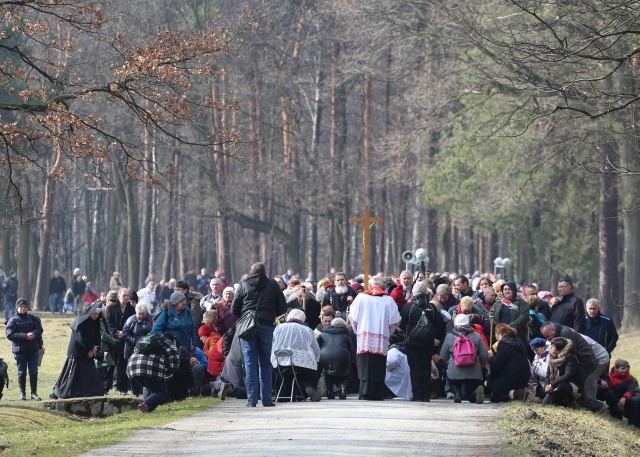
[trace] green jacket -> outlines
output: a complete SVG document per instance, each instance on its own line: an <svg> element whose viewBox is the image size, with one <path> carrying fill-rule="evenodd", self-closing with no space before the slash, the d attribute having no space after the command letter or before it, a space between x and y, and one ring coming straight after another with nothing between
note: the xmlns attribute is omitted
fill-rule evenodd
<svg viewBox="0 0 640 457"><path fill-rule="evenodd" d="M517 330L517 337L527 344L529 340L528 336L529 306L526 301L518 297L512 302L518 309L511 309L511 320L508 325ZM501 300L495 302L491 309L494 313L494 322L497 324L502 307L506 305Z"/></svg>
<svg viewBox="0 0 640 457"><path fill-rule="evenodd" d="M96 367L101 368L105 366L112 366L116 364L111 354L112 349L119 343L119 340L111 336L108 331L105 319L101 317L100 318L101 346L98 354L95 359Z"/></svg>

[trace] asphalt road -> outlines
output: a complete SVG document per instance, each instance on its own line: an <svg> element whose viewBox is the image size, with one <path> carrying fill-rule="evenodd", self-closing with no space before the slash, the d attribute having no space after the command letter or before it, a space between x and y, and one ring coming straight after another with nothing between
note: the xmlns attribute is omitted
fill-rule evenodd
<svg viewBox="0 0 640 457"><path fill-rule="evenodd" d="M129 439L119 444L85 454L89 456L180 456L207 455L240 457L249 456L403 456L496 456L501 454L494 426L500 407L486 402L482 405L463 403L455 404L450 400L436 400L429 403L414 402L398 399L379 402L359 401L355 395L345 400L323 400L317 403L306 402L280 403L274 408L263 408L260 404L255 408L245 408L245 400L228 399L219 406L185 419L151 430L139 431Z"/></svg>

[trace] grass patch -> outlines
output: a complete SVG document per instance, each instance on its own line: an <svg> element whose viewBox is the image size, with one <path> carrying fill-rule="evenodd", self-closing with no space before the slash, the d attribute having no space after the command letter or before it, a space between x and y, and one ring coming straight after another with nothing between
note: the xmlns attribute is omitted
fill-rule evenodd
<svg viewBox="0 0 640 457"><path fill-rule="evenodd" d="M68 457L78 455L91 450L111 445L130 437L136 430L157 427L179 419L184 418L211 407L219 403L217 398L203 397L162 405L150 414L142 415L138 410L99 419L80 419L66 414L32 406L35 402L26 407L4 405L0 406L0 442L7 446L0 454L4 456L61 456Z"/></svg>
<svg viewBox="0 0 640 457"><path fill-rule="evenodd" d="M514 402L504 406L500 413L501 417L497 425L498 433L503 439L503 445L507 455L514 456L542 457L561 456L609 457L634 456L640 455L640 429L627 426L625 422L615 420L607 414L597 415L587 411L575 411L560 407L548 406L530 403ZM617 346L612 355L612 359L623 358L630 362L632 375L640 377L640 353L637 349L640 345L640 331L621 335ZM528 418L533 415L537 417Z"/></svg>
<svg viewBox="0 0 640 457"><path fill-rule="evenodd" d="M640 456L640 436L638 429L630 427L606 415L597 415L587 411L576 411L558 407L516 402L505 405L501 412L501 417L497 425L499 435L503 438L503 446L509 456L549 457L554 456L607 457ZM527 419L533 412L536 417Z"/></svg>
<svg viewBox="0 0 640 457"><path fill-rule="evenodd" d="M0 345L0 355L9 365L10 386L4 390L4 396L0 403L0 450L0 456L35 456L39 455L72 457L94 449L114 444L131 436L136 430L157 427L182 418L190 416L218 404L218 398L192 398L184 401L162 405L151 414L143 415L138 410L105 418L87 420L43 408L41 403L33 401L20 402L15 362L11 352L11 344L6 338L4 344ZM34 313L41 316L44 330L43 338L46 352L39 370L39 381L38 392L44 399L48 396L57 380L65 361L71 331L69 327L75 316L70 314L56 315L49 313ZM27 381L27 394L29 394L29 385Z"/></svg>

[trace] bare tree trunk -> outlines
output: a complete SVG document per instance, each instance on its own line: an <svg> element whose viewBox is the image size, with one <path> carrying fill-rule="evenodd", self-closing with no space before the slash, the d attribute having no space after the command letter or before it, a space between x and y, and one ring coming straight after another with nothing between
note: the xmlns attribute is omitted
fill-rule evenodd
<svg viewBox="0 0 640 457"><path fill-rule="evenodd" d="M116 228L120 225L118 224L117 201L117 192L111 192L108 193L107 212L107 216L106 220L107 224L106 233L106 238L105 269L109 278L113 272L120 268L120 266L116 264L116 249L117 233ZM112 164L111 169L111 179L117 179L115 168Z"/></svg>
<svg viewBox="0 0 640 457"><path fill-rule="evenodd" d="M40 251L40 260L36 285L33 310L46 310L48 293L50 260L49 259L52 227L52 222L51 217L53 208L56 182L54 178L61 169L64 156L61 146L55 146L55 158L53 164L45 180L44 199L42 214L42 233Z"/></svg>
<svg viewBox="0 0 640 457"><path fill-rule="evenodd" d="M176 271L176 261L174 256L176 240L175 234L176 226L176 218L170 217L172 218L167 218L165 228L165 252L162 269L164 278L169 279L173 273L181 275L185 271ZM169 202L168 204L170 208L176 208L177 204L176 194L178 190L177 185L179 173L180 159L180 149L174 148L173 165L174 175L170 185L169 198Z"/></svg>
<svg viewBox="0 0 640 457"><path fill-rule="evenodd" d="M84 228L85 242L85 274L94 281L95 279L95 274L93 270L94 246L92 235L93 230L92 217L92 197L89 191L85 189L84 196L84 206L85 224Z"/></svg>
<svg viewBox="0 0 640 457"><path fill-rule="evenodd" d="M451 228L450 232L451 242L451 261L450 263L451 267L451 271L458 274L460 269L459 260L459 242L458 229L454 219L451 217Z"/></svg>
<svg viewBox="0 0 640 457"><path fill-rule="evenodd" d="M31 213L27 217L23 217L23 222L19 228L18 261L17 275L19 279L19 284L18 293L19 297L25 297L31 301L30 272L30 256L31 234ZM21 180L22 186L21 192L26 202L31 202L31 184L29 178L22 172ZM43 301L41 310L45 309Z"/></svg>
<svg viewBox="0 0 640 457"><path fill-rule="evenodd" d="M373 215L377 215L373 206L374 195L373 192L373 148L371 140L372 130L372 80L371 75L367 74L364 77L364 102L363 125L363 142L364 164L364 174L365 178L364 189L364 204L370 206L373 211ZM370 233L370 238L369 271L371 275L376 274L376 266L375 259L377 258L376 233L373 229Z"/></svg>
<svg viewBox="0 0 640 457"><path fill-rule="evenodd" d="M139 278L142 282L152 272L150 263L151 257L151 236L153 195L152 186L141 186L141 217L139 249L140 249L140 259ZM144 169L143 174L153 174L152 145L150 133L145 130L144 141L144 157L145 161L143 167ZM141 287L145 284L141 283L137 285Z"/></svg>
<svg viewBox="0 0 640 457"><path fill-rule="evenodd" d="M599 298L604 312L612 318L618 328L621 324L623 309L620 305L620 286L618 266L618 192L617 187L619 178L613 173L600 173L600 197L599 242ZM607 156L607 162L617 163L616 157L617 153L615 144L610 143L605 146Z"/></svg>

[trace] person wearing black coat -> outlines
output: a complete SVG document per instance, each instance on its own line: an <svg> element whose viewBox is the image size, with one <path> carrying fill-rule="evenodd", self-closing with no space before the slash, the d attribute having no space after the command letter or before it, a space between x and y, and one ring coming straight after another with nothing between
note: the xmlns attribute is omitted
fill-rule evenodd
<svg viewBox="0 0 640 457"><path fill-rule="evenodd" d="M585 309L583 301L573 293L573 285L571 281L567 279L561 279L558 283L558 291L562 299L552 307L551 314L549 321L557 323L574 329L576 332L584 334L586 329L585 316Z"/></svg>
<svg viewBox="0 0 640 457"><path fill-rule="evenodd" d="M94 360L101 344L100 323L101 306L100 302L95 302L78 316L70 326L72 331L67 353L67 359L50 396L51 399L99 396L104 395L104 387Z"/></svg>
<svg viewBox="0 0 640 457"><path fill-rule="evenodd" d="M352 341L351 336L344 320L340 318L334 318L329 326L325 327L318 337L318 342L320 349L320 354L319 367L324 370L327 393L327 399L335 399L334 386L339 387L339 398L345 401L347 393L347 383L350 366L355 360L355 348Z"/></svg>
<svg viewBox="0 0 640 457"><path fill-rule="evenodd" d="M116 381L116 387L121 394L126 394L129 389L129 380L126 374L127 359L124 356L124 345L125 343L123 329L128 318L135 315L135 309L129 301L129 291L125 288L121 288L118 293L118 300L114 301L110 292L106 314L109 334L118 340L119 344L115 346L111 352L115 365L108 367L106 377L113 377L115 369Z"/></svg>
<svg viewBox="0 0 640 457"><path fill-rule="evenodd" d="M304 311L306 318L305 325L314 330L321 322L320 316L321 310L320 303L311 296L306 288L297 292L287 303L287 310L297 308Z"/></svg>
<svg viewBox="0 0 640 457"><path fill-rule="evenodd" d="M6 327L6 336L12 343L12 352L16 361L18 374L18 382L20 390L20 401L26 401L26 383L27 369L29 373L32 400L40 401L40 398L37 393L38 367L40 349L42 345L42 338L43 328L40 319L36 316L27 312L28 306L28 301L24 298L17 299L17 314L10 318Z"/></svg>
<svg viewBox="0 0 640 457"><path fill-rule="evenodd" d="M490 400L492 403L505 402L514 399L525 399L525 392L531 373L526 349L521 339L517 338L517 331L506 324L498 324L495 331L496 335L497 345L495 356L489 358L490 373L488 384L491 390Z"/></svg>
<svg viewBox="0 0 640 457"><path fill-rule="evenodd" d="M441 313L430 300L431 296L426 283L419 281L413 286L411 301L403 306L401 313L400 329L404 330L406 343L406 353L410 370L412 389L412 401L419 401L430 402L431 394L431 360L440 343L445 338L446 328ZM427 317L429 323L432 327L432 335L426 340L412 338L412 334L423 314Z"/></svg>
<svg viewBox="0 0 640 457"><path fill-rule="evenodd" d="M608 316L602 314L600 304L597 299L592 298L587 301L586 330L585 334L590 337L604 347L610 355L615 348L619 337L613 320Z"/></svg>
<svg viewBox="0 0 640 457"><path fill-rule="evenodd" d="M589 344L580 334L569 327L551 322L545 322L541 327L541 332L549 342L554 338L561 337L571 340L572 344L570 350L576 357L579 363L580 375L581 379L586 379L593 371L597 369L598 364L594 352Z"/></svg>
<svg viewBox="0 0 640 457"><path fill-rule="evenodd" d="M566 338L558 337L551 340L548 374L549 381L545 388L546 395L542 403L546 405L555 404L569 407L573 409L579 409L576 401L583 389L582 381L580 375L579 363L577 357L571 353L572 341Z"/></svg>
<svg viewBox="0 0 640 457"><path fill-rule="evenodd" d="M258 387L260 390L263 406L276 406L272 399L272 372L271 355L275 318L286 312L286 302L283 292L276 281L266 276L266 268L262 263L256 262L250 267L250 276L244 281L240 285L232 303L232 313L238 317L251 310L256 312L259 328L256 334L251 338L243 339L242 347L245 364L245 382L248 399L248 406L255 407L258 401Z"/></svg>

